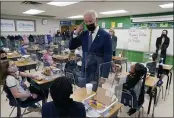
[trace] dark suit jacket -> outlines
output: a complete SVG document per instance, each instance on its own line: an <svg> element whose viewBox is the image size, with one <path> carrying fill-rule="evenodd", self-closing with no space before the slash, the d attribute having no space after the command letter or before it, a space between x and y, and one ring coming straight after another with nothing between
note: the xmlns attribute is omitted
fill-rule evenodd
<svg viewBox="0 0 174 118"><path fill-rule="evenodd" d="M166 54L167 49L169 45L170 41L169 37L166 37L164 43L162 45L161 50L161 54ZM156 47L157 51L156 49L157 53L159 49L162 42L162 37L158 37L156 41Z"/></svg>
<svg viewBox="0 0 174 118"><path fill-rule="evenodd" d="M103 63L110 62L112 59L112 43L110 35L104 30L100 28L99 29L99 30L92 44L90 49L89 50L88 52L88 43L89 31L84 31L77 37L71 40L69 44L69 49L72 50L76 49L77 47L82 46L83 56L82 64L82 68L83 68L86 62L86 54L88 53L92 53L98 55L103 59ZM103 68L103 72L102 72L103 77L107 78L109 74L109 66L105 67L107 68ZM83 69L82 71L84 71Z"/></svg>
<svg viewBox="0 0 174 118"><path fill-rule="evenodd" d="M70 106L70 111L66 113L68 114L70 118L72 117L76 118L74 117L81 118L85 118L86 116L85 108L83 104L78 102L73 101L73 102ZM61 118L58 114L59 111L57 111L55 106L53 102L47 102L49 103L45 103L42 108L42 118Z"/></svg>

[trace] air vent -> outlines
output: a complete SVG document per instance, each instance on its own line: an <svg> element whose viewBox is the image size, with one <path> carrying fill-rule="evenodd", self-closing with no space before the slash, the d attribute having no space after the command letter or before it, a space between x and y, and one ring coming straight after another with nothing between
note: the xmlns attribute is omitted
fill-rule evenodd
<svg viewBox="0 0 174 118"><path fill-rule="evenodd" d="M45 18L52 18L57 16L44 15L33 15L33 16Z"/></svg>
<svg viewBox="0 0 174 118"><path fill-rule="evenodd" d="M31 5L41 5L42 3L37 2L33 1L23 1L22 4Z"/></svg>

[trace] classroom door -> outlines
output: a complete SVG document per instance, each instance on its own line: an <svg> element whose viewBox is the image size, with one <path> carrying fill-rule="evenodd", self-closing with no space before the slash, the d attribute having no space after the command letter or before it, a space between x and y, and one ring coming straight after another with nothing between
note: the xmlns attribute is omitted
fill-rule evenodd
<svg viewBox="0 0 174 118"><path fill-rule="evenodd" d="M61 26L61 33L63 33L65 31L69 30L69 26Z"/></svg>

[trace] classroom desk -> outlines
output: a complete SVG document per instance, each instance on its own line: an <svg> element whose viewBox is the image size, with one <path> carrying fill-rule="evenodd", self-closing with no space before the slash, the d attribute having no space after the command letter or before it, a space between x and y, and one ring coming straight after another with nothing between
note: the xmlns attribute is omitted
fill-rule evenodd
<svg viewBox="0 0 174 118"><path fill-rule="evenodd" d="M42 49L38 48L31 48L29 49L28 47L27 52L30 53L35 53L35 54Z"/></svg>
<svg viewBox="0 0 174 118"><path fill-rule="evenodd" d="M38 71L32 74L38 75L41 79L42 77L42 80L41 81L34 79L32 80L39 85L47 84L48 83L52 82L60 76L60 74L59 73L51 76L46 76L42 74L42 71ZM47 80L47 78L48 78L48 79Z"/></svg>
<svg viewBox="0 0 174 118"><path fill-rule="evenodd" d="M7 53L7 59L10 59L14 61L17 61L17 58L20 58L22 56L18 53Z"/></svg>
<svg viewBox="0 0 174 118"><path fill-rule="evenodd" d="M68 61L69 55L53 55L52 57L55 62L64 63L67 61Z"/></svg>
<svg viewBox="0 0 174 118"><path fill-rule="evenodd" d="M149 77L150 73L147 73L147 76L145 82L145 86L152 88L152 90L150 94L150 98L148 108L147 115L149 115L151 107L151 105L153 97L154 97L154 102L152 116L154 116L154 112L156 104L156 102L157 92L158 94L156 86L157 87L156 85L158 80L158 78L150 76ZM127 72L123 74L127 75L130 73Z"/></svg>
<svg viewBox="0 0 174 118"><path fill-rule="evenodd" d="M121 64L125 63L126 65L126 73L127 71L127 61L128 59L123 57L113 56L112 59L116 64Z"/></svg>
<svg viewBox="0 0 174 118"><path fill-rule="evenodd" d="M151 107L151 105L153 97L154 97L154 102L152 114L152 118L154 115L154 113L155 107L157 103L156 98L157 100L157 92L158 92L156 87L158 86L156 86L158 79L158 78L150 76L149 75L146 79L145 84L146 86L152 88L150 95L149 103L148 108L147 115L149 115Z"/></svg>
<svg viewBox="0 0 174 118"><path fill-rule="evenodd" d="M21 72L22 71L29 70L29 73L31 69L35 69L36 71L36 68L37 62L33 61L14 61L14 62Z"/></svg>
<svg viewBox="0 0 174 118"><path fill-rule="evenodd" d="M168 65L164 64L163 66L163 70L162 70L164 75L167 75L167 80L165 93L164 100L165 101L167 91L168 89L168 95L169 93L170 88L172 77L172 72L171 72L173 68L173 65ZM158 69L158 66L157 67ZM169 76L169 74L170 74L170 75Z"/></svg>
<svg viewBox="0 0 174 118"><path fill-rule="evenodd" d="M71 94L71 98L74 98L72 99L79 102L83 102L81 101L83 100L91 95L95 93L96 92L92 92L92 93L88 95L86 92L86 88L79 88L78 90L74 91L72 95ZM105 117L114 117L123 106L123 104L119 103L117 103L110 111L108 116Z"/></svg>

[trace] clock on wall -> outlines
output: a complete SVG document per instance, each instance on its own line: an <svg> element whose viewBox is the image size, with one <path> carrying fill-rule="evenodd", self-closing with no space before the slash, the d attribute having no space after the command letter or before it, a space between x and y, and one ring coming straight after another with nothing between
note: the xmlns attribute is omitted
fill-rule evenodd
<svg viewBox="0 0 174 118"><path fill-rule="evenodd" d="M48 21L45 19L43 21L42 19L42 24L45 25L46 25Z"/></svg>

